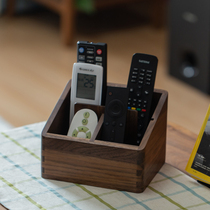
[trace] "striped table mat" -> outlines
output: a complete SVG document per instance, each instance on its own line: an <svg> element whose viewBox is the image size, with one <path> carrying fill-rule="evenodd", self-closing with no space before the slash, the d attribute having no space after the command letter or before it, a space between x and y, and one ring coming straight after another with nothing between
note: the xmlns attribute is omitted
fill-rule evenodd
<svg viewBox="0 0 210 210"><path fill-rule="evenodd" d="M142 193L133 193L101 188L78 184L45 179L41 178L41 132L45 123L43 122L9 130L0 134L0 203L10 210L36 210L40 209L65 210L107 210L111 209L130 210L160 210L175 210L182 209L199 210L210 209L210 189L201 185L191 178L178 170L167 164L164 165L145 191Z"/></svg>

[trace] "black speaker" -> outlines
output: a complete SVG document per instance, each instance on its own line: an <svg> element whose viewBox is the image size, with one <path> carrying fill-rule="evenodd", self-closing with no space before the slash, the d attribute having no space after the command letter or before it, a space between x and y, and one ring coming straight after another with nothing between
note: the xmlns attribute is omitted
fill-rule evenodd
<svg viewBox="0 0 210 210"><path fill-rule="evenodd" d="M210 93L210 0L170 0L169 5L169 73L179 79L197 88L206 93Z"/></svg>

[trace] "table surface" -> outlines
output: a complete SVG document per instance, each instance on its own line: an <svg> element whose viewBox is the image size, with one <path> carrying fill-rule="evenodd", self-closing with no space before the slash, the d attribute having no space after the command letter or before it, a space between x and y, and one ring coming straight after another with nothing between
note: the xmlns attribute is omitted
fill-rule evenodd
<svg viewBox="0 0 210 210"><path fill-rule="evenodd" d="M166 163L170 164L171 165L185 173L185 169L196 140L197 136L195 133L191 132L184 128L173 123L168 123L167 130L167 135L166 154ZM0 210L5 210L5 209L0 203Z"/></svg>
<svg viewBox="0 0 210 210"><path fill-rule="evenodd" d="M172 123L168 123L167 130L167 134L166 153L166 163L170 164L171 165L185 173L186 173L185 168L189 159L198 135L176 124Z"/></svg>

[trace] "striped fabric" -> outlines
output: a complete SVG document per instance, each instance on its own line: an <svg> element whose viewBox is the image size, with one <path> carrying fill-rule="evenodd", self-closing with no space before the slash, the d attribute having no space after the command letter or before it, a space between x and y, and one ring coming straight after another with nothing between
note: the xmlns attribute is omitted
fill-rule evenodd
<svg viewBox="0 0 210 210"><path fill-rule="evenodd" d="M41 151L41 134L44 124L44 122L9 130L0 134L0 202L7 208L11 210L36 210L40 209L65 210L107 210L111 209L128 210L177 210L179 209L202 210L210 209L210 190L176 169L167 164L165 164L146 190L142 193L133 193L108 189L100 188L72 183L50 180L41 178L41 161L40 157Z"/></svg>

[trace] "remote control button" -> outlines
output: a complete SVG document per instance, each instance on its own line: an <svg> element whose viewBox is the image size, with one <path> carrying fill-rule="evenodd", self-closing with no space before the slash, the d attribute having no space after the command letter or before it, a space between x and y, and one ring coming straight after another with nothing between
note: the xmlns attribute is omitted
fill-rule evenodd
<svg viewBox="0 0 210 210"><path fill-rule="evenodd" d="M141 74L139 75L144 77L146 75L143 73L139 73Z"/></svg>
<svg viewBox="0 0 210 210"><path fill-rule="evenodd" d="M147 70L147 73L152 73L152 70Z"/></svg>
<svg viewBox="0 0 210 210"><path fill-rule="evenodd" d="M137 75L139 73L135 71L132 72L133 75Z"/></svg>
<svg viewBox="0 0 210 210"><path fill-rule="evenodd" d="M139 123L138 126L138 130L141 130L143 127L142 123Z"/></svg>
<svg viewBox="0 0 210 210"><path fill-rule="evenodd" d="M141 69L141 72L145 72L146 70L145 69Z"/></svg>
<svg viewBox="0 0 210 210"><path fill-rule="evenodd" d="M140 133L138 133L137 136L139 138L141 138L142 134Z"/></svg>
<svg viewBox="0 0 210 210"><path fill-rule="evenodd" d="M136 108L135 107L131 107L131 110L136 110Z"/></svg>
<svg viewBox="0 0 210 210"><path fill-rule="evenodd" d="M98 55L101 55L102 54L102 50L100 49L99 49L96 51Z"/></svg>
<svg viewBox="0 0 210 210"><path fill-rule="evenodd" d="M116 126L116 121L113 121L112 124L112 126Z"/></svg>
<svg viewBox="0 0 210 210"><path fill-rule="evenodd" d="M89 118L90 114L89 112L86 112L83 114L84 118Z"/></svg>
<svg viewBox="0 0 210 210"><path fill-rule="evenodd" d="M137 92L136 96L137 94L137 97L140 97L141 93L139 92Z"/></svg>
<svg viewBox="0 0 210 210"><path fill-rule="evenodd" d="M150 82L146 82L146 85L150 85L151 83Z"/></svg>
<svg viewBox="0 0 210 210"><path fill-rule="evenodd" d="M72 137L77 137L78 133L78 132L75 128L74 131L72 133Z"/></svg>
<svg viewBox="0 0 210 210"><path fill-rule="evenodd" d="M134 71L138 71L138 68L136 67L133 68Z"/></svg>
<svg viewBox="0 0 210 210"><path fill-rule="evenodd" d="M129 91L132 92L135 90L132 88L131 87Z"/></svg>
<svg viewBox="0 0 210 210"><path fill-rule="evenodd" d="M131 80L132 83L136 83L136 80L134 79Z"/></svg>
<svg viewBox="0 0 210 210"><path fill-rule="evenodd" d="M78 129L79 132L85 132L86 133L89 129L87 127L83 126L79 126Z"/></svg>
<svg viewBox="0 0 210 210"><path fill-rule="evenodd" d="M102 63L98 63L97 61L96 65L102 66Z"/></svg>
<svg viewBox="0 0 210 210"><path fill-rule="evenodd" d="M138 111L141 111L141 109L139 108L135 109Z"/></svg>
<svg viewBox="0 0 210 210"><path fill-rule="evenodd" d="M79 53L84 53L84 51L85 51L83 47L80 47L79 49Z"/></svg>
<svg viewBox="0 0 210 210"><path fill-rule="evenodd" d="M79 60L85 60L85 55L79 55Z"/></svg>
<svg viewBox="0 0 210 210"><path fill-rule="evenodd" d="M87 54L94 54L94 51L89 51L91 50L87 51Z"/></svg>
<svg viewBox="0 0 210 210"><path fill-rule="evenodd" d="M147 90L144 92L147 96L149 93L149 91Z"/></svg>
<svg viewBox="0 0 210 210"><path fill-rule="evenodd" d="M95 56L87 56L87 59L92 59L93 61L94 57Z"/></svg>
<svg viewBox="0 0 210 210"><path fill-rule="evenodd" d="M92 60L87 60L87 63L94 63L94 61Z"/></svg>
<svg viewBox="0 0 210 210"><path fill-rule="evenodd" d="M146 109L143 109L140 111L145 112L146 112Z"/></svg>
<svg viewBox="0 0 210 210"><path fill-rule="evenodd" d="M111 135L110 140L113 142L115 139L115 130L113 130L115 129L111 130Z"/></svg>
<svg viewBox="0 0 210 210"><path fill-rule="evenodd" d="M88 120L87 119L83 119L82 122L83 125L87 125L88 124Z"/></svg>
<svg viewBox="0 0 210 210"><path fill-rule="evenodd" d="M138 104L137 107L140 108L141 108L141 104Z"/></svg>
<svg viewBox="0 0 210 210"><path fill-rule="evenodd" d="M95 60L99 62L102 62L102 57L96 57Z"/></svg>
<svg viewBox="0 0 210 210"><path fill-rule="evenodd" d="M86 138L89 139L91 138L91 132L90 131L86 133Z"/></svg>
<svg viewBox="0 0 210 210"><path fill-rule="evenodd" d="M119 123L119 126L122 127L125 125L123 123Z"/></svg>
<svg viewBox="0 0 210 210"><path fill-rule="evenodd" d="M150 74L145 75L148 77L152 77L152 75Z"/></svg>
<svg viewBox="0 0 210 210"><path fill-rule="evenodd" d="M87 50L90 51L94 51L94 47L87 47Z"/></svg>

